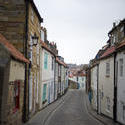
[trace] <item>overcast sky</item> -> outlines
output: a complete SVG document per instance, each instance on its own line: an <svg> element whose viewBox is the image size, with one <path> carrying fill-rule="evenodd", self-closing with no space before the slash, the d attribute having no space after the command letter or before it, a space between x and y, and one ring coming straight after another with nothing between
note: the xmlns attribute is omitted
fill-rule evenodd
<svg viewBox="0 0 125 125"><path fill-rule="evenodd" d="M68 63L74 63L81 64L88 63L90 59L94 58L99 49L104 45L105 45L107 40L108 40L108 36L107 34L112 27L113 22L116 21L122 20L125 16L125 0L34 0L43 19L44 19L44 23L41 25L47 28L48 34L48 40L56 42L58 47L59 53L59 55L63 56L65 58L65 62Z"/></svg>

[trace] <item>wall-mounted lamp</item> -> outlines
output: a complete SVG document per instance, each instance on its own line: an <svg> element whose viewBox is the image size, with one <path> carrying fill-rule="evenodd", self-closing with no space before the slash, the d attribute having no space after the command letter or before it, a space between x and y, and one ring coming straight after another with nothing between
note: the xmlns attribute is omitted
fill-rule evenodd
<svg viewBox="0 0 125 125"><path fill-rule="evenodd" d="M32 35L32 40L34 46L35 44L35 47L38 43L38 37L36 36L36 32L33 37Z"/></svg>

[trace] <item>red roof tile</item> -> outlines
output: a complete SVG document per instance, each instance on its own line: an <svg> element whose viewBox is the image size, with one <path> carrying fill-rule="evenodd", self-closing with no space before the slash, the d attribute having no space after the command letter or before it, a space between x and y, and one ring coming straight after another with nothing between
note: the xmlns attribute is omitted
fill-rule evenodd
<svg viewBox="0 0 125 125"><path fill-rule="evenodd" d="M115 47L114 46L109 48L108 48L100 58L103 58L110 55L111 54L115 52Z"/></svg>
<svg viewBox="0 0 125 125"><path fill-rule="evenodd" d="M49 48L47 44L41 40L42 47L44 48L52 54L55 55L53 51Z"/></svg>
<svg viewBox="0 0 125 125"><path fill-rule="evenodd" d="M66 67L68 66L64 63L65 62L60 61L56 56L56 61L60 64Z"/></svg>
<svg viewBox="0 0 125 125"><path fill-rule="evenodd" d="M29 63L29 60L24 57L22 53L19 52L13 45L9 43L7 39L1 34L0 35L0 43L3 44L10 53L11 55L12 56L16 59L26 63Z"/></svg>

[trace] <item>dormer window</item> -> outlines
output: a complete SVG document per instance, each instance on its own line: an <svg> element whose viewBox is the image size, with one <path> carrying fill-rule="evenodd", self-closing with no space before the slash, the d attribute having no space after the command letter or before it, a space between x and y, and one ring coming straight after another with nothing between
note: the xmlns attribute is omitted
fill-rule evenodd
<svg viewBox="0 0 125 125"><path fill-rule="evenodd" d="M44 43L44 32L45 31L41 30L41 39Z"/></svg>
<svg viewBox="0 0 125 125"><path fill-rule="evenodd" d="M124 31L124 27L123 25L120 29L120 37L123 38L125 36Z"/></svg>
<svg viewBox="0 0 125 125"><path fill-rule="evenodd" d="M31 12L31 21L34 22L34 13L32 9Z"/></svg>

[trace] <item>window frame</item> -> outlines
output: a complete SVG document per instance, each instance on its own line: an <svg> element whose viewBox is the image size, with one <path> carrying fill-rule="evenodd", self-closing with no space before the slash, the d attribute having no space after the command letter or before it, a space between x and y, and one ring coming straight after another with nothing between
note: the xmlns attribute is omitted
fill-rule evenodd
<svg viewBox="0 0 125 125"><path fill-rule="evenodd" d="M123 58L120 58L119 61L119 76L122 77L123 77L124 66L124 62Z"/></svg>
<svg viewBox="0 0 125 125"><path fill-rule="evenodd" d="M44 52L44 69L46 69L47 71L48 67L48 53L46 52Z"/></svg>

